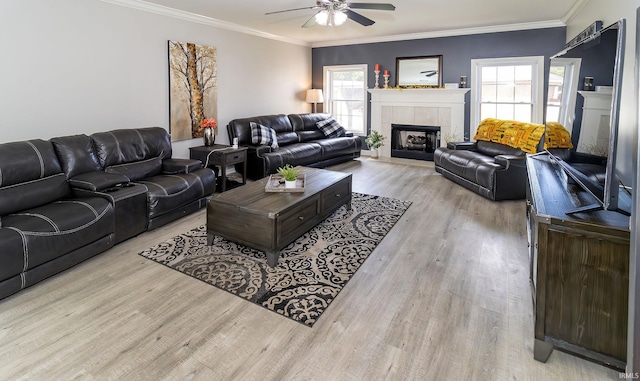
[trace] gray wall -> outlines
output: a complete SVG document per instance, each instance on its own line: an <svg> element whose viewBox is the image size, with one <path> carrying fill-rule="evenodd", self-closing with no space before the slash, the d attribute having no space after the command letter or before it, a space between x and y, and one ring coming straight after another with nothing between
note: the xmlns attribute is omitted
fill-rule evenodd
<svg viewBox="0 0 640 381"><path fill-rule="evenodd" d="M374 83L373 65L379 63L382 70L386 69L391 72L390 84L395 86L396 57L405 57L439 55L443 55L443 83L458 83L460 76L465 75L470 80L471 59L545 55L545 77L548 72L549 57L564 48L565 40L565 27L541 29L447 37L354 45L312 48L312 88L323 88L323 66L368 63L370 77L368 82L372 88ZM465 109L465 137L469 132L469 93L467 93Z"/></svg>
<svg viewBox="0 0 640 381"><path fill-rule="evenodd" d="M310 86L311 48L219 28L204 24L95 0L0 0L0 44L3 54L0 64L0 91L3 96L0 111L0 142L98 132L112 129L157 126L169 129L168 39L217 47L218 61L218 143L227 143L228 138L225 126L230 119L276 113L310 112L311 108L304 100L304 93ZM188 147L202 145L202 138L173 142L173 152L175 157L189 157Z"/></svg>

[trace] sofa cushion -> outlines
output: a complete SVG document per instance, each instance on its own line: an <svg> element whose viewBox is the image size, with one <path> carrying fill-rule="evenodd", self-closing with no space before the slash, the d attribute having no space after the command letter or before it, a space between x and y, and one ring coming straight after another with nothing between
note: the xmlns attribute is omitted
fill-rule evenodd
<svg viewBox="0 0 640 381"><path fill-rule="evenodd" d="M487 156L478 152L466 150L460 151L452 150L445 148L439 148L436 157L436 165L445 167L450 172L454 174L481 186L488 189L493 189L493 177L495 170L505 168L497 164L492 156Z"/></svg>
<svg viewBox="0 0 640 381"><path fill-rule="evenodd" d="M488 141L498 143L522 150L527 153L536 153L545 130L544 125L508 120L504 120L493 118L486 118L479 124L474 140Z"/></svg>
<svg viewBox="0 0 640 381"><path fill-rule="evenodd" d="M91 243L114 232L115 228L114 208L108 200L98 197L86 197L88 198L59 200L45 205L4 216L2 220L4 228L13 230L21 236L22 244L20 250L23 257L23 271L27 270Z"/></svg>
<svg viewBox="0 0 640 381"><path fill-rule="evenodd" d="M276 133L276 139L279 147L280 146L284 146L289 144L298 143L299 141L299 136L297 133L293 132L284 132L280 133Z"/></svg>
<svg viewBox="0 0 640 381"><path fill-rule="evenodd" d="M22 239L20 233L12 229L0 228L0 263L2 264L0 267L0 282L4 280L12 277L22 272L24 267L24 261Z"/></svg>
<svg viewBox="0 0 640 381"><path fill-rule="evenodd" d="M160 175L149 177L137 182L146 186L147 190L149 217L151 219L175 210L181 207L211 194L215 191L215 174L211 169L203 168L190 173L181 174Z"/></svg>
<svg viewBox="0 0 640 381"><path fill-rule="evenodd" d="M315 163L322 160L322 149L320 145L312 142L305 143L295 143L278 149L268 153L264 153L262 157L265 163L265 170L267 174L272 173L276 173L277 168L281 167L287 164L294 166L301 165L307 165Z"/></svg>
<svg viewBox="0 0 640 381"><path fill-rule="evenodd" d="M316 123L317 127L323 132L325 136L330 138L341 137L346 135L346 130L332 117L327 118L327 119L320 121Z"/></svg>
<svg viewBox="0 0 640 381"><path fill-rule="evenodd" d="M246 118L236 119L230 121L227 127L230 142L234 138L238 138L238 145L252 145L251 134L251 128L250 123L253 122L273 129L277 133L294 132L289 119L285 114L279 114L277 115L269 115Z"/></svg>
<svg viewBox="0 0 640 381"><path fill-rule="evenodd" d="M94 150L93 143L90 137L86 135L76 135L72 136L58 137L50 139L52 143L62 167L62 169L68 178L87 172L97 171L102 169Z"/></svg>
<svg viewBox="0 0 640 381"><path fill-rule="evenodd" d="M110 166L105 168L105 172L118 174L126 176L131 181L135 181L159 174L162 170L162 161L159 157L155 157L146 160Z"/></svg>
<svg viewBox="0 0 640 381"><path fill-rule="evenodd" d="M476 142L476 151L488 156L493 157L499 155L509 155L524 156L525 154L522 150L515 148L510 147L502 144L492 142L482 141L481 140Z"/></svg>
<svg viewBox="0 0 640 381"><path fill-rule="evenodd" d="M38 139L34 140L0 144L0 216L22 210L40 206L67 196L70 192L70 188L63 173L51 142Z"/></svg>
<svg viewBox="0 0 640 381"><path fill-rule="evenodd" d="M322 151L322 158L323 160L341 156L350 154L354 152L354 147L356 147L359 139L358 137L337 137L339 138L324 139L318 140L313 142L320 146Z"/></svg>
<svg viewBox="0 0 640 381"><path fill-rule="evenodd" d="M32 208L52 202L68 196L70 193L70 187L64 173L60 173L46 177L4 187L0 187L0 216Z"/></svg>
<svg viewBox="0 0 640 381"><path fill-rule="evenodd" d="M106 168L110 166L141 161L157 157L162 159L171 157L172 151L170 137L167 131L159 127L148 127L150 128L128 129L123 129L97 133L91 135L97 156L102 167Z"/></svg>
<svg viewBox="0 0 640 381"><path fill-rule="evenodd" d="M267 145L274 149L278 149L278 143L275 130L271 128L262 125L254 122L250 122L251 134L251 139L253 144L263 145Z"/></svg>
<svg viewBox="0 0 640 381"><path fill-rule="evenodd" d="M318 129L317 122L325 120L332 116L331 114L323 113L307 113L305 114L289 114L288 118L294 131L299 132L299 131L316 130Z"/></svg>
<svg viewBox="0 0 640 381"><path fill-rule="evenodd" d="M0 144L0 187L12 185L47 177L62 172L60 164L54 150L52 143L44 140L37 139L33 140Z"/></svg>
<svg viewBox="0 0 640 381"><path fill-rule="evenodd" d="M323 132L318 129L313 129L315 130L299 131L295 133L299 136L299 141L302 142L307 142L314 141L322 139L325 139L326 137Z"/></svg>

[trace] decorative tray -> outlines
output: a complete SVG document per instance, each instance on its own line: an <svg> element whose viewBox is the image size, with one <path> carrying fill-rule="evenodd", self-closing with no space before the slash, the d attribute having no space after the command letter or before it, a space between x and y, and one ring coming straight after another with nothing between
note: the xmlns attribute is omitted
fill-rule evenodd
<svg viewBox="0 0 640 381"><path fill-rule="evenodd" d="M285 185L283 176L279 174L274 174L270 175L268 180L265 186L265 192L304 192L305 184L305 174L303 173L298 175L296 182L296 187L292 188L286 188Z"/></svg>

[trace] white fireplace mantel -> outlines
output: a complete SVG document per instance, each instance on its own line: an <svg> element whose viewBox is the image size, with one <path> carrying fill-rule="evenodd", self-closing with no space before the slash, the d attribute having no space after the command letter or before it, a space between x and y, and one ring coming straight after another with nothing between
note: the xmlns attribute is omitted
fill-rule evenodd
<svg viewBox="0 0 640 381"><path fill-rule="evenodd" d="M391 137L391 124L409 124L435 126L441 127L441 145L446 146L447 139L458 140L464 140L464 113L465 95L470 88L456 89L431 88L425 89L393 89L369 89L368 91L371 95L371 129L379 132L386 137ZM387 144L380 149L380 157L390 157L391 147Z"/></svg>

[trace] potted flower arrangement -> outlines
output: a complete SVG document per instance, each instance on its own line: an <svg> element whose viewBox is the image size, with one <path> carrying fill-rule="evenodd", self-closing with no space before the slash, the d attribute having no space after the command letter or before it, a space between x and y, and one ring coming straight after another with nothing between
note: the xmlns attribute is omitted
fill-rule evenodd
<svg viewBox="0 0 640 381"><path fill-rule="evenodd" d="M288 164L283 167L279 167L277 170L278 174L282 175L285 181L285 188L296 188L296 181L300 173L299 169L295 168L289 164Z"/></svg>
<svg viewBox="0 0 640 381"><path fill-rule="evenodd" d="M217 121L212 118L207 118L202 121L201 126L203 129L203 138L205 146L212 146L215 142L215 130L217 127Z"/></svg>
<svg viewBox="0 0 640 381"><path fill-rule="evenodd" d="M378 158L378 149L385 144L383 141L385 137L377 131L374 130L366 137L365 142L369 147L371 151L371 158Z"/></svg>

